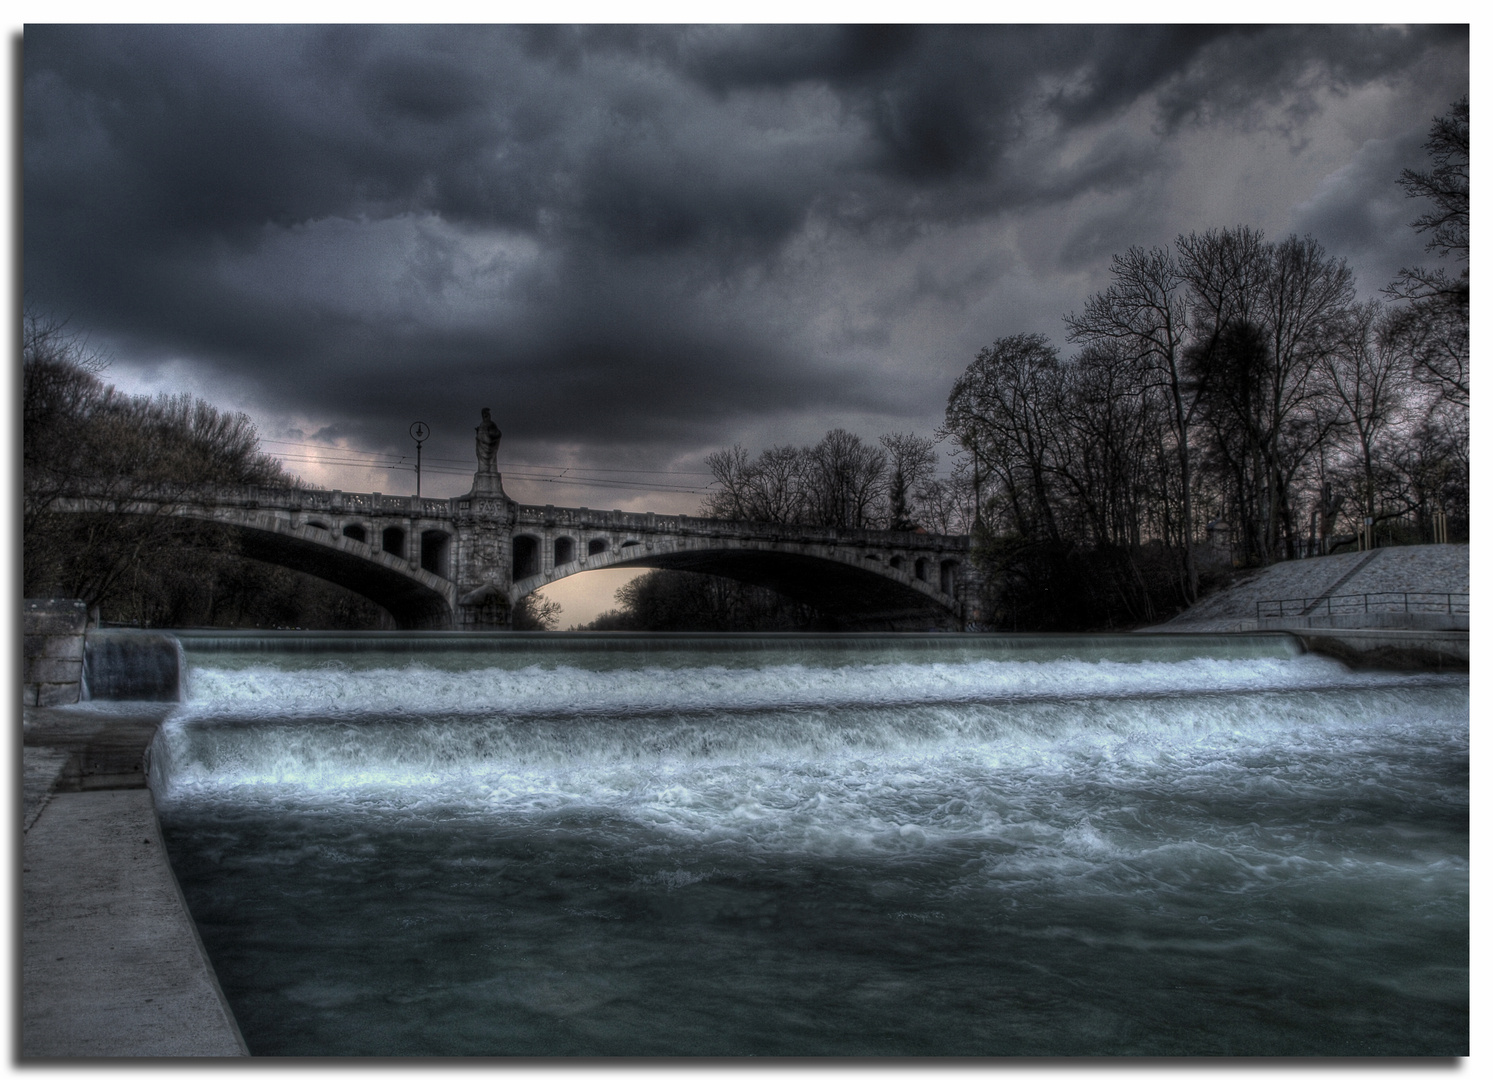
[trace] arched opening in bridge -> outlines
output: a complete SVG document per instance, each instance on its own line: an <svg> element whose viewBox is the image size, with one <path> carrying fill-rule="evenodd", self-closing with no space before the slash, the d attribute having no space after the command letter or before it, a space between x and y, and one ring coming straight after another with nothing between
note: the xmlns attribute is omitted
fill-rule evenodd
<svg viewBox="0 0 1493 1080"><path fill-rule="evenodd" d="M554 601L561 606L555 629L694 632L827 630L836 628L812 608L773 590L710 574L656 569L607 568L572 573L530 594L542 601Z"/></svg>
<svg viewBox="0 0 1493 1080"><path fill-rule="evenodd" d="M567 537L559 537L554 542L554 565L559 566L574 561L575 557L575 542L573 538Z"/></svg>
<svg viewBox="0 0 1493 1080"><path fill-rule="evenodd" d="M450 578L449 562L450 534L440 530L424 530L421 535L420 564L423 569L442 577Z"/></svg>
<svg viewBox="0 0 1493 1080"><path fill-rule="evenodd" d="M325 523L318 521L307 521L307 527L318 529L324 531L329 531L328 527Z"/></svg>
<svg viewBox="0 0 1493 1080"><path fill-rule="evenodd" d="M514 535L513 540L513 580L517 580L540 573L540 547L538 538L526 535Z"/></svg>
<svg viewBox="0 0 1493 1080"><path fill-rule="evenodd" d="M367 543L367 531L363 526L354 524L344 527L343 531L343 535L348 538L363 543Z"/></svg>
<svg viewBox="0 0 1493 1080"><path fill-rule="evenodd" d="M914 575L918 581L928 582L928 560L924 558L920 558L916 560L914 567Z"/></svg>
<svg viewBox="0 0 1493 1080"><path fill-rule="evenodd" d="M627 540L620 545L621 549L626 549L641 546L641 542L636 540Z"/></svg>
<svg viewBox="0 0 1493 1080"><path fill-rule="evenodd" d="M538 602L553 601L559 604L561 609L555 629L561 630L586 626L605 613L618 607L617 590L633 579L649 573L646 569L626 568L603 569L573 573L549 584L531 594Z"/></svg>
<svg viewBox="0 0 1493 1080"><path fill-rule="evenodd" d="M775 545L742 546L689 543L671 551L672 543L645 543L638 537L628 548L619 547L591 563L572 563L545 570L544 598L560 604L559 625L600 630L741 631L820 630L909 631L952 628L957 616L951 594L938 593L939 556L923 555L921 583L865 558L867 551L785 551ZM626 583L625 591L588 589L585 580L593 574L642 566L658 572Z"/></svg>
<svg viewBox="0 0 1493 1080"><path fill-rule="evenodd" d="M210 520L180 519L119 581L100 606L103 621L126 626L166 628L175 627L334 630L395 629L400 620L376 589L361 589L358 573L367 569L395 580L398 576L337 544L330 530L273 531ZM440 597L430 594L424 610L433 611ZM77 515L80 528L91 524L88 515Z"/></svg>
<svg viewBox="0 0 1493 1080"><path fill-rule="evenodd" d="M957 560L943 560L940 565L940 589L944 594L953 596L955 592L958 564Z"/></svg>
<svg viewBox="0 0 1493 1080"><path fill-rule="evenodd" d="M406 554L405 545L405 529L395 526L384 528L382 535L382 547L385 552L398 558L404 558Z"/></svg>
<svg viewBox="0 0 1493 1080"><path fill-rule="evenodd" d="M593 539L588 542L587 551L588 556L592 556L605 553L607 549L608 543L606 539L597 538L599 539Z"/></svg>
<svg viewBox="0 0 1493 1080"><path fill-rule="evenodd" d="M904 558L899 555L890 557L889 566L893 569L900 570L903 566L904 562Z"/></svg>

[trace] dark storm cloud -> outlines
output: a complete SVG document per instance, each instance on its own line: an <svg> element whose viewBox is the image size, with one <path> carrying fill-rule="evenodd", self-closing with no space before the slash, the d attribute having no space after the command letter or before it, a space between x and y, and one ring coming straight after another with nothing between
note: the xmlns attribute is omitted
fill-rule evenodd
<svg viewBox="0 0 1493 1080"><path fill-rule="evenodd" d="M1408 132L1396 139L1369 141L1347 166L1326 179L1316 197L1296 209L1291 224L1295 231L1318 238L1328 250L1347 259L1356 272L1360 294L1377 295L1404 266L1435 262L1424 250L1424 237L1416 233L1410 225L1424 210L1396 184L1404 168L1425 169L1424 132Z"/></svg>
<svg viewBox="0 0 1493 1080"><path fill-rule="evenodd" d="M1467 42L1466 26L1443 25L1420 27L1311 26L1247 28L1209 42L1198 58L1204 62L1192 65L1161 91L1159 113L1168 125L1222 119L1246 125L1253 124L1269 109L1282 109L1289 123L1299 123L1319 110L1323 92L1337 92L1410 69L1433 48Z"/></svg>
<svg viewBox="0 0 1493 1080"><path fill-rule="evenodd" d="M876 249L891 269L902 251L940 229L1142 189L1157 182L1166 138L1190 125L1302 122L1325 96L1411 71L1436 49L1466 50L1466 28L982 27L428 27L27 27L24 45L25 272L28 304L68 314L142 365L175 356L254 383L265 405L336 418L338 432L385 430L421 399L461 428L472 397L505 398L518 428L559 441L697 445L776 409L906 414L902 380L856 376L873 342L890 340L895 312L866 327L809 298L851 286L815 260L820 250ZM1124 208L1089 214L1050 244L1070 264L1099 261L1126 243ZM1366 248L1386 225L1383 215L1352 217L1368 190L1349 186L1310 212L1320 228ZM976 267L916 281L989 279ZM843 355L823 355L824 340L846 343Z"/></svg>

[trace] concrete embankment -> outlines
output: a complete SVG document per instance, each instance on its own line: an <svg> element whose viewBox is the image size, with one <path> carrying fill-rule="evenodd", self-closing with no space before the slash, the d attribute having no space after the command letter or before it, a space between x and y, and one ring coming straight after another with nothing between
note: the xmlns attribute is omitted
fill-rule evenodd
<svg viewBox="0 0 1493 1080"><path fill-rule="evenodd" d="M1467 544L1445 544L1381 549L1278 563L1243 576L1230 587L1207 597L1170 621L1146 628L1141 633L1205 633L1276 630L1295 634L1309 651L1334 657L1355 667L1406 670L1466 671L1470 663L1469 615L1466 599L1470 589L1470 553ZM1445 601L1445 614L1428 610ZM1288 617L1279 612L1299 612Z"/></svg>
<svg viewBox="0 0 1493 1080"><path fill-rule="evenodd" d="M1470 637L1467 631L1434 631L1367 629L1292 630L1310 652L1332 657L1357 668L1438 671L1468 671L1470 666Z"/></svg>
<svg viewBox="0 0 1493 1080"><path fill-rule="evenodd" d="M160 706L113 714L83 709L24 708L22 1002L21 1057L245 1057L247 1049L206 956L170 866L159 829L151 792L145 787L144 752L167 710Z"/></svg>
<svg viewBox="0 0 1493 1080"><path fill-rule="evenodd" d="M1470 551L1466 543L1386 548L1282 562L1242 574L1232 585L1206 597L1171 620L1146 628L1150 632L1215 632L1280 629L1316 631L1319 625L1295 627L1274 616L1301 615L1303 621L1317 621L1332 631L1366 628L1393 629L1382 622L1399 615L1402 629L1447 629L1451 626L1415 626L1416 617L1427 615L1448 597L1466 620L1466 608L1459 605L1470 591ZM1345 625L1357 612L1358 626ZM1408 605L1399 599L1402 595L1415 598ZM1341 603L1352 596L1360 598L1356 603Z"/></svg>

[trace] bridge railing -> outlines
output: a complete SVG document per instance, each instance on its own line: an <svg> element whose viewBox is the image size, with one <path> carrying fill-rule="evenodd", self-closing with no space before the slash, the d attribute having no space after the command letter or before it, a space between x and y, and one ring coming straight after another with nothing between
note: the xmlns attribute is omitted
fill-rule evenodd
<svg viewBox="0 0 1493 1080"><path fill-rule="evenodd" d="M330 513L379 513L410 514L423 517L449 517L451 512L450 500L332 490L300 488L274 488L250 485L193 489L176 494L171 501L209 505L305 511L318 510Z"/></svg>
<svg viewBox="0 0 1493 1080"><path fill-rule="evenodd" d="M969 546L969 537L939 534L867 529L850 529L765 522L747 522L694 516L525 505L517 505L518 524L531 526L631 530L654 535L719 536L741 539L786 540L832 544L860 544L941 550L966 550Z"/></svg>
<svg viewBox="0 0 1493 1080"><path fill-rule="evenodd" d="M516 504L518 525L606 530L630 530L653 535L726 536L739 539L780 540L838 545L863 545L949 551L967 551L971 541L965 536L869 529L850 529L765 522L744 522L694 516ZM245 485L176 491L165 501L253 509L277 509L362 514L391 514L440 519L457 517L459 498L441 499L330 490Z"/></svg>
<svg viewBox="0 0 1493 1080"><path fill-rule="evenodd" d="M1470 615L1470 593L1457 593L1388 591L1360 594L1335 595L1313 598L1294 598L1257 601L1257 619L1299 617L1311 615L1334 616L1358 615L1425 614Z"/></svg>

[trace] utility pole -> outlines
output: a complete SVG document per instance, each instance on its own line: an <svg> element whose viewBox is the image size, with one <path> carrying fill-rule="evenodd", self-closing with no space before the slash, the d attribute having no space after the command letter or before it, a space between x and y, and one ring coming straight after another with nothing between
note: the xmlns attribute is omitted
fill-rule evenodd
<svg viewBox="0 0 1493 1080"><path fill-rule="evenodd" d="M424 422L416 421L409 427L409 433L416 443L417 453L417 473L416 498L420 498L421 488L421 458L423 441L427 440L429 433L429 428Z"/></svg>

